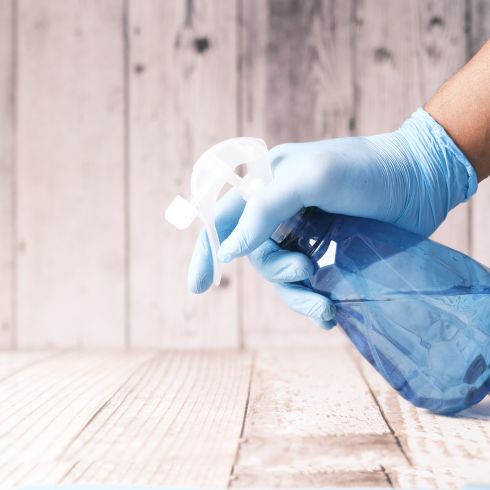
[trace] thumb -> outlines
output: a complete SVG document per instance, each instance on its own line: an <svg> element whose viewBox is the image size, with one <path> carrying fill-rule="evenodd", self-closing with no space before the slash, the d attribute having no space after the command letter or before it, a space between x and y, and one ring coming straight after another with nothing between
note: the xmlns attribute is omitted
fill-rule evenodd
<svg viewBox="0 0 490 490"><path fill-rule="evenodd" d="M238 257L249 254L270 237L277 227L284 221L292 216L302 208L303 204L300 198L294 190L280 179L276 179L265 186L257 195L252 197L247 203L237 225L230 235L222 244L219 251L219 258L226 263Z"/></svg>

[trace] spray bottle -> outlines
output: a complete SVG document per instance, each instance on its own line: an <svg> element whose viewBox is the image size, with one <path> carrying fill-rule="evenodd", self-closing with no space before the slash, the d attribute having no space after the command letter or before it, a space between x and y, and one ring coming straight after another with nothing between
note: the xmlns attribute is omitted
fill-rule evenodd
<svg viewBox="0 0 490 490"><path fill-rule="evenodd" d="M424 237L376 220L328 213L318 208L310 207L302 210L278 227L271 238L283 248L307 255L315 265L315 273L304 285L327 297L336 305L336 320L359 351L399 394L415 405L440 413L454 413L480 402L490 391L490 270L467 256ZM195 164L191 179L192 199L188 201L178 195L167 209L166 219L180 229L186 229L196 217L201 217L208 235L213 255L213 283L219 286L222 265L217 258L219 242L214 222L214 206L224 184L235 186L246 201L272 178L267 148L263 140L252 138L235 138L215 145L204 153ZM246 171L242 178L234 170L243 165Z"/></svg>

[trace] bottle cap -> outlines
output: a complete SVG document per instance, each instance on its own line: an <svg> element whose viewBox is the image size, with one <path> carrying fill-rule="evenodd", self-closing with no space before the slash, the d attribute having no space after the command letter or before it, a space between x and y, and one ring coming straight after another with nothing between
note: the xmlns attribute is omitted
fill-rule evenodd
<svg viewBox="0 0 490 490"><path fill-rule="evenodd" d="M213 263L213 284L219 285L221 278L222 263L218 260L217 255L220 244L215 224L215 205L222 188L227 184L237 188L243 198L247 200L266 184L272 180L272 176L267 147L264 141L257 138L242 137L226 140L213 146L201 155L194 165L191 177L191 198L187 200L179 195L175 197L166 210L165 219L181 230L188 228L197 216L204 224L211 248ZM243 176L236 174L236 168L243 165Z"/></svg>

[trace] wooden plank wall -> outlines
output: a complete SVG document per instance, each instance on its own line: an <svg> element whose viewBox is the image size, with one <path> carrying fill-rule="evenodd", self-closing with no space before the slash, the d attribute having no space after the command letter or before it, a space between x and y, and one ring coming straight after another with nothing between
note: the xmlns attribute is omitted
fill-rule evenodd
<svg viewBox="0 0 490 490"><path fill-rule="evenodd" d="M13 88L15 65L14 67L15 50L13 41L15 20L12 0L0 0L0 348L12 346L14 339L14 309L13 280L15 276L15 269L13 245L15 230L13 200L14 178L14 161L13 132L15 124L13 111L15 97Z"/></svg>
<svg viewBox="0 0 490 490"><path fill-rule="evenodd" d="M488 212L490 209L490 179L487 179L479 185L478 195L473 198L471 210L471 252L474 257L488 266L490 263L490 234L488 231ZM468 50L470 55L476 53L479 48L484 42L490 38L490 2L487 0L471 0L469 14L471 20L470 27L470 36L468 42Z"/></svg>
<svg viewBox="0 0 490 490"><path fill-rule="evenodd" d="M356 59L356 75L358 90L355 130L357 134L370 134L391 130L396 127L417 107L423 104L451 74L464 64L466 58L465 19L465 3L460 1L410 2L392 2L384 0L378 2L378 9L372 9L372 2L367 1L360 3L357 14ZM436 239L468 254L470 237L469 222L469 205L462 205L453 210L451 215L435 233Z"/></svg>
<svg viewBox="0 0 490 490"><path fill-rule="evenodd" d="M318 2L270 1L253 0L242 2L241 21L242 71L241 126L242 134L260 134L270 146L289 141L305 141L349 134L354 107L353 61L354 51L352 47L354 2ZM316 343L322 332L308 321L286 310L275 294L271 285L262 281L250 267L244 267L242 278L243 303L252 306L243 310L243 326L245 342L251 346Z"/></svg>
<svg viewBox="0 0 490 490"><path fill-rule="evenodd" d="M17 336L19 346L60 345L96 345L120 347L124 345L125 323L126 255L125 242L125 196L124 113L124 39L120 32L123 21L122 0L105 0L101 2L24 0L17 3L17 130L16 134L17 208Z"/></svg>
<svg viewBox="0 0 490 490"><path fill-rule="evenodd" d="M227 267L223 288L213 290L205 296L191 296L186 289L187 266L198 228L185 233L175 230L163 221L163 210L176 193L188 195L192 165L204 149L221 140L235 136L238 132L237 107L236 103L238 84L236 65L237 52L236 3L232 2L217 2L213 0L194 2L149 0L129 3L128 15L129 66L128 71L130 171L129 187L129 230L130 294L129 299L130 343L135 346L230 347L238 344L238 304L236 264Z"/></svg>
<svg viewBox="0 0 490 490"><path fill-rule="evenodd" d="M180 235L163 222L163 209L176 192L187 194L191 166L198 155L212 143L238 134L263 136L270 146L282 142L374 133L394 129L490 36L490 0L426 0L418 2L395 2L388 0L173 0L86 0L0 0L0 347L87 346L124 347L223 347L316 344L322 332L287 310L245 261L226 267L224 286L198 298L186 293L185 274L196 231ZM490 264L490 242L486 211L490 203L490 183L485 183L471 203L457 208L436 234L437 239Z"/></svg>

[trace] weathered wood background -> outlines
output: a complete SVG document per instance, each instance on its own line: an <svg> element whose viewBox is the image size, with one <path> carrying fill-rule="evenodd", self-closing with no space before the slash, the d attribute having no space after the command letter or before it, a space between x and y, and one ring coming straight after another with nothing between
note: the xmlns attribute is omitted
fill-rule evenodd
<svg viewBox="0 0 490 490"><path fill-rule="evenodd" d="M186 292L186 268L196 233L178 233L163 221L164 208L175 193L187 194L191 165L200 153L218 140L238 135L262 136L270 144L394 130L417 106L421 105L450 74L457 70L490 35L490 0L403 1L371 0L0 0L0 346L7 348L56 346L149 347L228 347L315 344L320 333L305 320L288 311L244 261L227 267L224 286L198 298ZM435 235L438 239L490 264L490 237L486 212L490 204L490 185L488 181L469 204L459 207Z"/></svg>

